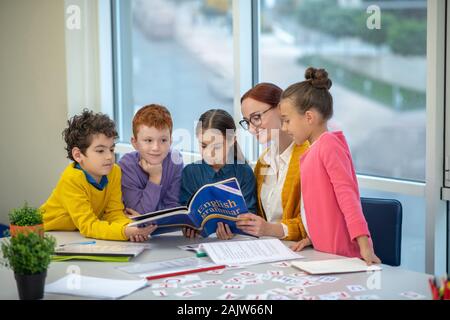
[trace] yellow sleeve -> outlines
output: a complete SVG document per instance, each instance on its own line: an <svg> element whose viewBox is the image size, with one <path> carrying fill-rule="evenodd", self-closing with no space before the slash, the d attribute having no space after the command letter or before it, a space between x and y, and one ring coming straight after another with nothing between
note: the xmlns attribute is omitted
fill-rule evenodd
<svg viewBox="0 0 450 320"><path fill-rule="evenodd" d="M299 216L295 218L289 219L282 219L284 220L280 221L288 227L288 235L282 240L291 241L298 241L304 239L306 236L306 232Z"/></svg>
<svg viewBox="0 0 450 320"><path fill-rule="evenodd" d="M122 225L126 225L132 222L130 219L125 216L124 211L125 207L122 201L121 180L121 171L119 166L115 166L115 173L111 177L110 181L108 182L109 186L108 192L110 196L103 215L102 219L111 223L118 223ZM125 233L123 236L125 237Z"/></svg>
<svg viewBox="0 0 450 320"><path fill-rule="evenodd" d="M91 204L91 200L88 195L88 191L82 183L70 178L62 181L60 197L63 206L70 216L74 224L83 236L91 238L110 240L127 240L124 234L125 225L129 222L122 221L118 222L100 220L94 212Z"/></svg>

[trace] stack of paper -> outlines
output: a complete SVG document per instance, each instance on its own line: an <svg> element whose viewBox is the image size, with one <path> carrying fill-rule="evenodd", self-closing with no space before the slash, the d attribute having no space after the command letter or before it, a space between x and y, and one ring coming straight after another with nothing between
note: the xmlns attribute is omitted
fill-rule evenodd
<svg viewBox="0 0 450 320"><path fill-rule="evenodd" d="M232 241L201 244L201 247L216 264L221 264L230 266L255 264L279 261L298 259L300 259L304 257L294 252L283 244L279 239L263 239L261 240L239 241Z"/></svg>
<svg viewBox="0 0 450 320"><path fill-rule="evenodd" d="M310 261L306 262L302 261L296 261L292 262L292 266L302 270L310 274L324 274L347 273L360 272L373 271L377 271L382 270L382 267L378 265L367 266L367 264L362 260L358 258L344 258L342 259L336 259L316 261Z"/></svg>
<svg viewBox="0 0 450 320"><path fill-rule="evenodd" d="M51 284L45 286L45 292L47 293L71 295L102 299L117 299L128 295L148 285L146 279L138 280L116 280L84 276L73 274L71 274Z"/></svg>
<svg viewBox="0 0 450 320"><path fill-rule="evenodd" d="M99 256L77 255L53 255L52 257L52 261L57 262L62 262L72 260L84 260L100 262L128 262L130 261L130 257L124 256Z"/></svg>
<svg viewBox="0 0 450 320"><path fill-rule="evenodd" d="M147 247L144 245L120 244L76 244L72 245L62 245L56 248L55 253L54 261L63 261L73 259L77 259L113 262L125 262L143 252Z"/></svg>

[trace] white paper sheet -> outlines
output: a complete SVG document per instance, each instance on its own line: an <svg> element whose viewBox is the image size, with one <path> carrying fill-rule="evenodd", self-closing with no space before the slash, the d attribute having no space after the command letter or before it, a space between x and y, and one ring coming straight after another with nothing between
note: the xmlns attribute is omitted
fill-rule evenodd
<svg viewBox="0 0 450 320"><path fill-rule="evenodd" d="M50 284L45 286L45 293L61 294L79 296L102 299L117 299L128 295L146 286L148 282L144 279L140 280L118 280L92 277L70 274Z"/></svg>
<svg viewBox="0 0 450 320"><path fill-rule="evenodd" d="M362 260L358 258L344 258L342 259L336 259L316 261L296 261L292 262L292 266L300 269L310 274L325 274L348 273L358 272L377 271L382 270L382 266L378 265L367 266L367 264Z"/></svg>
<svg viewBox="0 0 450 320"><path fill-rule="evenodd" d="M116 268L125 272L138 275L141 277L155 276L174 273L216 266L216 264L212 262L208 259L203 259L195 257L190 257L186 258L183 258L161 261L142 264L133 264Z"/></svg>
<svg viewBox="0 0 450 320"><path fill-rule="evenodd" d="M279 239L265 239L262 240L236 241L208 243L201 244L201 248L207 253L209 258L218 264L231 265L247 265L287 260L300 259L304 257L294 252L283 244Z"/></svg>

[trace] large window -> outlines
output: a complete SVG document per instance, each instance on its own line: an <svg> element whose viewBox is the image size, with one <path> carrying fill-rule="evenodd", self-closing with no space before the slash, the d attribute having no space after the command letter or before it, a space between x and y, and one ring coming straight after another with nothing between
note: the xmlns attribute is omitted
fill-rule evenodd
<svg viewBox="0 0 450 320"><path fill-rule="evenodd" d="M309 66L326 68L333 82L332 93L335 104L335 115L332 123L333 129L343 129L349 142L358 173L392 178L425 181L426 67L426 33L427 1L306 0L261 0L261 34L260 38L261 80L274 82L284 87L304 79L304 71ZM368 6L374 3L379 4L376 8Z"/></svg>
<svg viewBox="0 0 450 320"><path fill-rule="evenodd" d="M332 130L343 130L348 140L360 181L367 181L360 186L362 196L399 199L403 206L402 266L417 271L425 271L425 246L426 206L432 202L425 195L426 124L427 41L427 0L383 0L378 1L358 0L168 0L111 0L113 4L113 30L115 94L115 119L119 125L121 140L127 144L131 136L131 121L137 109L146 104L155 103L166 105L172 113L175 126L174 147L187 152L199 152L194 133L194 126L201 113L211 108L224 108L239 121L239 110L234 110L241 94L250 88L252 82L272 82L284 88L293 83L304 80L304 71L309 66L326 68L333 82L332 93L335 105L335 113L330 125ZM258 154L253 138L244 133L245 140L241 145L248 160L257 160Z"/></svg>
<svg viewBox="0 0 450 320"><path fill-rule="evenodd" d="M231 0L136 0L114 1L115 18L116 62L116 117L120 124L120 138L122 142L129 142L131 135L131 121L134 114L140 107L152 103L162 104L171 110L174 123L174 147L183 151L198 151L198 145L195 140L194 125L202 113L211 108L222 108L233 114L233 53Z"/></svg>

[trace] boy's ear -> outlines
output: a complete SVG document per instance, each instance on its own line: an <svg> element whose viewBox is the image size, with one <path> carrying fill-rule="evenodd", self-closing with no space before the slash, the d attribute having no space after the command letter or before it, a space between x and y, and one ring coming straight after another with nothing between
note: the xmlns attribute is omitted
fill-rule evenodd
<svg viewBox="0 0 450 320"><path fill-rule="evenodd" d="M75 161L79 163L82 159L82 154L81 150L77 147L74 147L72 150L72 156Z"/></svg>
<svg viewBox="0 0 450 320"><path fill-rule="evenodd" d="M133 135L131 138L131 143L134 149L137 150L137 141L135 137Z"/></svg>

